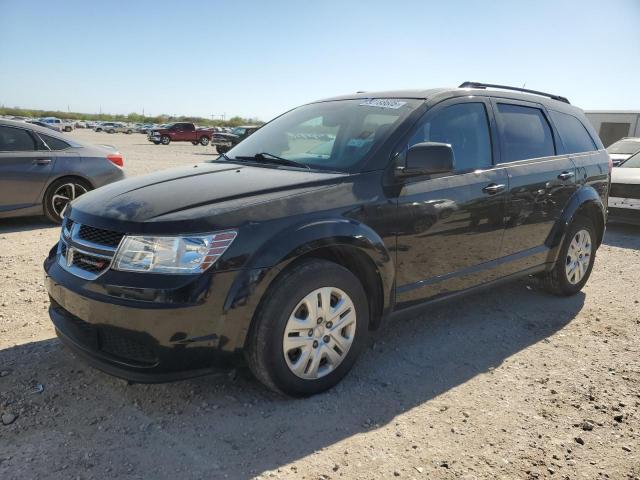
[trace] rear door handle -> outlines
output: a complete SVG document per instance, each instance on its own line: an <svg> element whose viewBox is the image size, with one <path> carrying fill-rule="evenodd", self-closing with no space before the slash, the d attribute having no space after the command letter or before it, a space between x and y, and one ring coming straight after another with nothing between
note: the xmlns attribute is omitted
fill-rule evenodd
<svg viewBox="0 0 640 480"><path fill-rule="evenodd" d="M505 190L505 185L503 184L498 184L492 183L482 189L483 192L488 194L490 195L494 195L501 192Z"/></svg>
<svg viewBox="0 0 640 480"><path fill-rule="evenodd" d="M33 161L34 164L39 165L47 165L51 163L51 159L47 158L41 158Z"/></svg>
<svg viewBox="0 0 640 480"><path fill-rule="evenodd" d="M568 180L573 177L574 177L575 174L573 172L565 171L561 173L560 173L557 178L564 181L564 180Z"/></svg>

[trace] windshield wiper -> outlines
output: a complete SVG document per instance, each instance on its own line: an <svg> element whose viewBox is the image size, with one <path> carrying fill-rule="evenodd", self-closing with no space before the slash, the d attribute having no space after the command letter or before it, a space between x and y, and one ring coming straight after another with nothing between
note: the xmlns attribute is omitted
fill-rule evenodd
<svg viewBox="0 0 640 480"><path fill-rule="evenodd" d="M260 162L269 163L278 165L289 166L304 168L311 170L311 168L309 165L293 160L282 158L267 152L260 152L251 157L252 156L236 156L235 159L244 160L256 160Z"/></svg>

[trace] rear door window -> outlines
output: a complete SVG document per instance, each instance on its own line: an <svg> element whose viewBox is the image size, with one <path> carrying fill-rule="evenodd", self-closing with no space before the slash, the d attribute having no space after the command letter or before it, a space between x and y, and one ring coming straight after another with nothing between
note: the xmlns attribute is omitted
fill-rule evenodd
<svg viewBox="0 0 640 480"><path fill-rule="evenodd" d="M587 152L596 150L595 144L591 138L583 124L574 116L554 111L549 111L551 118L556 127L565 148L565 153L576 153Z"/></svg>
<svg viewBox="0 0 640 480"><path fill-rule="evenodd" d="M541 109L534 107L502 103L498 103L497 108L501 126L500 130L503 149L503 162L509 162L551 156L555 155L555 147L551 128Z"/></svg>
<svg viewBox="0 0 640 480"><path fill-rule="evenodd" d="M0 126L0 151L10 152L31 151L36 151L36 144L34 139L29 132L23 129L3 126Z"/></svg>

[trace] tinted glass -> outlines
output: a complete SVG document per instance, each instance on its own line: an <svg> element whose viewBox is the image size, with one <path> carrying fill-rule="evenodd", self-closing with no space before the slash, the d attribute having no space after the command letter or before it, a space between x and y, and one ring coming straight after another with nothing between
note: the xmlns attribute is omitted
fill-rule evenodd
<svg viewBox="0 0 640 480"><path fill-rule="evenodd" d="M502 161L506 162L551 156L555 155L555 149L551 129L541 110L537 108L517 105L498 103L498 109L502 125L501 135L504 148L504 157Z"/></svg>
<svg viewBox="0 0 640 480"><path fill-rule="evenodd" d="M608 154L634 154L640 151L640 141L629 141L622 140L610 145L607 149Z"/></svg>
<svg viewBox="0 0 640 480"><path fill-rule="evenodd" d="M576 153L592 151L596 150L595 145L583 124L574 116L550 110L550 114L565 147L565 153Z"/></svg>
<svg viewBox="0 0 640 480"><path fill-rule="evenodd" d="M409 146L423 142L438 142L450 144L454 152L455 170L474 170L488 167L492 164L491 143L486 110L483 103L463 103L444 108L431 117L420 126L409 142Z"/></svg>
<svg viewBox="0 0 640 480"><path fill-rule="evenodd" d="M42 134L38 134L46 143L50 149L55 151L62 150L70 147L70 145L64 141L60 139L47 135Z"/></svg>
<svg viewBox="0 0 640 480"><path fill-rule="evenodd" d="M22 129L2 126L0 126L0 151L34 151L36 147L35 141L27 131Z"/></svg>
<svg viewBox="0 0 640 480"><path fill-rule="evenodd" d="M356 165L368 158L369 153L384 142L398 125L422 102L415 99L361 99L319 102L302 106L286 113L260 128L227 153L229 158L244 157L251 158L260 153L268 153L286 159L306 164L314 168L343 171L352 169L357 171ZM238 128L233 133L237 134Z"/></svg>

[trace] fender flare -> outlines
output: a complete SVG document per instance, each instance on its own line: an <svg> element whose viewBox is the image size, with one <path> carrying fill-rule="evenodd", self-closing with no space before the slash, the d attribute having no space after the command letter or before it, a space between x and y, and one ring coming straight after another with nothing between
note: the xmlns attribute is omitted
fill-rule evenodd
<svg viewBox="0 0 640 480"><path fill-rule="evenodd" d="M597 247L601 243L604 232L604 228L606 224L607 210L598 192L592 186L584 186L576 191L569 200L566 205L560 216L556 221L545 243L550 249L548 262L553 263L557 260L560 248L563 243L570 225L578 213L586 209L592 215L596 215L600 218L602 227L597 240Z"/></svg>
<svg viewBox="0 0 640 480"><path fill-rule="evenodd" d="M257 250L245 264L231 286L224 304L224 311L244 324L236 343L242 346L255 312L265 294L281 272L298 259L317 250L330 247L337 248L343 247L356 249L360 253L366 256L376 270L383 297L381 314L384 318L393 305L395 288L395 268L393 257L379 235L369 227L357 221L342 218L338 219L317 219L283 229Z"/></svg>

